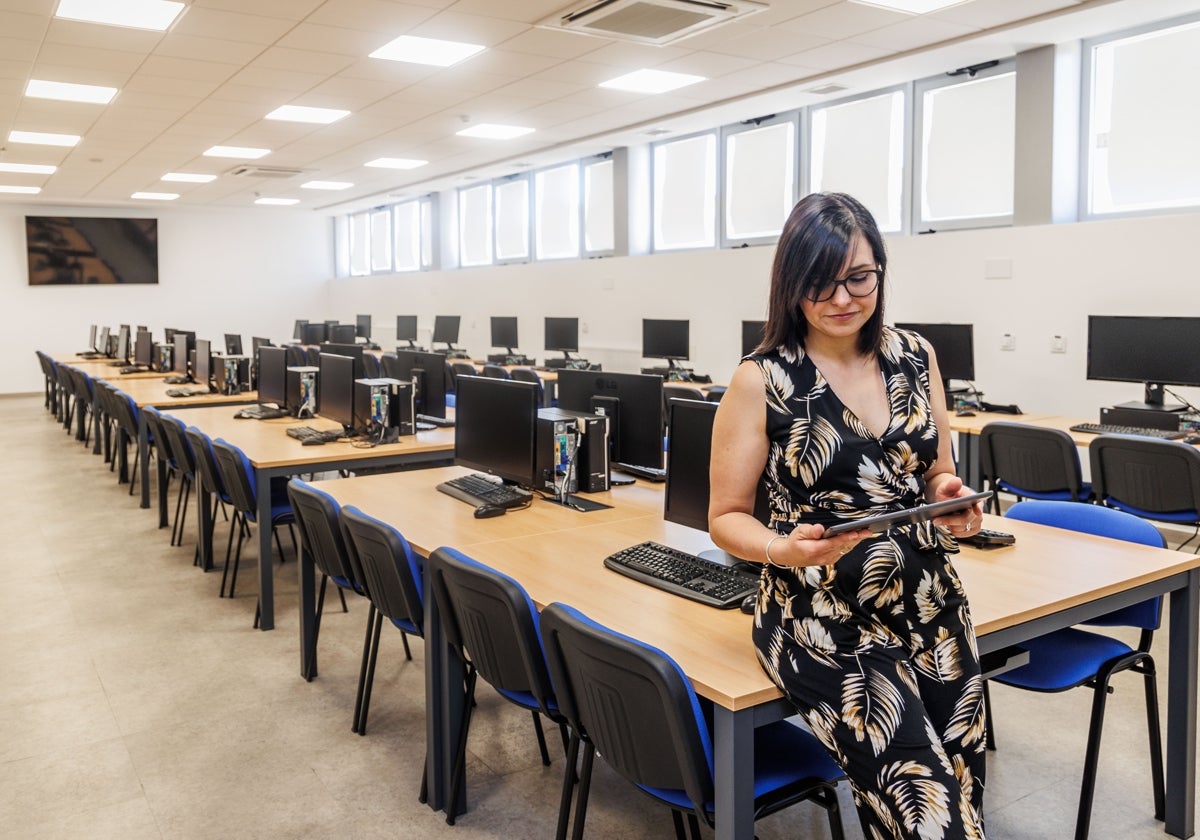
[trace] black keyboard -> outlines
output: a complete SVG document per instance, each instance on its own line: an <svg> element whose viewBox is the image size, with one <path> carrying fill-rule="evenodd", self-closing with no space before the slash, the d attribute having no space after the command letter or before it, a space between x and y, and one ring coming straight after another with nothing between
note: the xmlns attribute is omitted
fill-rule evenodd
<svg viewBox="0 0 1200 840"><path fill-rule="evenodd" d="M205 395L211 392L207 389L167 388L166 395L173 398L178 398Z"/></svg>
<svg viewBox="0 0 1200 840"><path fill-rule="evenodd" d="M308 426L296 426L287 428L286 433L290 436L302 442L324 443L336 441L343 437L343 432L339 430L318 430Z"/></svg>
<svg viewBox="0 0 1200 840"><path fill-rule="evenodd" d="M163 380L165 384L186 384L192 381L188 376L169 376Z"/></svg>
<svg viewBox="0 0 1200 840"><path fill-rule="evenodd" d="M489 505L507 508L523 507L531 501L532 495L527 491L508 485L499 484L477 473L445 481L436 486L437 490L473 506Z"/></svg>
<svg viewBox="0 0 1200 840"><path fill-rule="evenodd" d="M454 420L421 414L416 415L417 424L424 423L431 427L448 428L453 428L455 424Z"/></svg>
<svg viewBox="0 0 1200 840"><path fill-rule="evenodd" d="M119 373L125 375L146 371L149 369L143 366L134 365L120 368Z"/></svg>
<svg viewBox="0 0 1200 840"><path fill-rule="evenodd" d="M1092 434L1118 434L1140 436L1171 440L1178 440L1187 436L1187 432L1183 431L1121 425L1092 423L1080 423L1070 427L1070 431Z"/></svg>
<svg viewBox="0 0 1200 840"><path fill-rule="evenodd" d="M653 542L646 542L617 552L604 560L605 567L665 591L721 609L737 608L746 597L758 591L758 576L742 571Z"/></svg>
<svg viewBox="0 0 1200 840"><path fill-rule="evenodd" d="M666 472L665 467L661 469L613 462L612 467L626 473L652 481L659 482L666 482Z"/></svg>
<svg viewBox="0 0 1200 840"><path fill-rule="evenodd" d="M235 416L240 418L261 420L281 418L289 416L289 412L283 409L277 408L272 408L260 405L253 405L240 409Z"/></svg>

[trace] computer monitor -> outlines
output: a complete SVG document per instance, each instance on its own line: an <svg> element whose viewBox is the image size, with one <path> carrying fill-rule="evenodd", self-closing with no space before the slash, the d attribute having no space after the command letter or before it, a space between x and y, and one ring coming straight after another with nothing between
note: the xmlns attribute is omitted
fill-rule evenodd
<svg viewBox="0 0 1200 840"><path fill-rule="evenodd" d="M173 372L178 375L184 377L189 377L188 359L191 346L187 333L183 332L175 332L173 339Z"/></svg>
<svg viewBox="0 0 1200 840"><path fill-rule="evenodd" d="M559 372L557 383L559 407L566 410L603 414L609 417L611 460L614 466L626 465L655 470L663 470L663 376L647 374L614 373L565 369Z"/></svg>
<svg viewBox="0 0 1200 840"><path fill-rule="evenodd" d="M137 365L146 367L148 369L153 365L153 342L151 333L147 330L139 330L136 335L134 353L134 361Z"/></svg>
<svg viewBox="0 0 1200 840"><path fill-rule="evenodd" d="M304 337L304 327L309 323L307 319L296 319L294 323L294 330L292 338L298 341L302 341Z"/></svg>
<svg viewBox="0 0 1200 840"><path fill-rule="evenodd" d="M413 315L398 315L396 318L396 338L397 342L407 341L409 348L416 349L416 344L418 324L417 316Z"/></svg>
<svg viewBox="0 0 1200 840"><path fill-rule="evenodd" d="M224 334L225 355L238 356L243 355L242 339L240 334L230 334Z"/></svg>
<svg viewBox="0 0 1200 840"><path fill-rule="evenodd" d="M1136 316L1106 316L1090 315L1088 319L1087 360L1086 377L1090 380L1144 383L1144 398L1142 402L1123 403L1120 407L1164 411L1179 411L1185 406L1164 402L1164 385L1200 387L1200 317Z"/></svg>
<svg viewBox="0 0 1200 840"><path fill-rule="evenodd" d="M327 340L327 326L323 323L307 323L302 326L300 341L306 345L317 345Z"/></svg>
<svg viewBox="0 0 1200 840"><path fill-rule="evenodd" d="M507 483L528 487L536 486L536 421L540 400L536 383L471 376L460 376L457 381L455 440L455 464L498 476Z"/></svg>
<svg viewBox="0 0 1200 840"><path fill-rule="evenodd" d="M566 359L570 359L570 352L579 352L578 325L578 318L572 317L545 317L544 351L549 352L563 352Z"/></svg>
<svg viewBox="0 0 1200 840"><path fill-rule="evenodd" d="M386 354L381 358L382 373L387 377L414 383L414 403L418 414L438 418L446 418L446 394L447 368L446 357L439 353L398 349L394 354Z"/></svg>
<svg viewBox="0 0 1200 840"><path fill-rule="evenodd" d="M356 426L353 408L354 398L354 382L356 378L362 378L355 375L355 360L351 357L322 351L319 358L317 385L317 412L320 416L340 423L347 432L353 432Z"/></svg>
<svg viewBox="0 0 1200 840"><path fill-rule="evenodd" d="M357 334L357 329L355 325L349 324L336 324L327 328L328 337L330 341L342 344L354 344Z"/></svg>
<svg viewBox="0 0 1200 840"><path fill-rule="evenodd" d="M116 349L115 358L121 361L128 362L131 358L130 335L130 327L127 325L121 325L118 330L118 335Z"/></svg>
<svg viewBox="0 0 1200 840"><path fill-rule="evenodd" d="M491 346L497 348L504 348L509 355L513 355L518 344L518 320L516 316L491 316Z"/></svg>
<svg viewBox="0 0 1200 840"><path fill-rule="evenodd" d="M285 348L263 345L257 349L258 373L257 388L259 404L272 404L279 408L284 408L286 403L286 384L287 354Z"/></svg>
<svg viewBox="0 0 1200 840"><path fill-rule="evenodd" d="M198 339L195 344L195 358L193 378L197 384L203 388L211 388L212 370L211 341Z"/></svg>
<svg viewBox="0 0 1200 840"><path fill-rule="evenodd" d="M642 340L642 357L666 359L670 367L675 367L675 360L687 360L689 356L689 341L690 321L684 320L643 319Z"/></svg>
<svg viewBox="0 0 1200 840"><path fill-rule="evenodd" d="M459 340L460 316L453 316L437 315L435 318L433 332L431 340L432 344L444 343L450 351L455 350L454 343Z"/></svg>
<svg viewBox="0 0 1200 840"><path fill-rule="evenodd" d="M372 320L371 315L367 314L356 315L355 330L355 336L370 340L372 329Z"/></svg>
<svg viewBox="0 0 1200 840"><path fill-rule="evenodd" d="M100 333L97 342L97 351L106 356L109 354L109 345L110 329L107 325L100 329Z"/></svg>
<svg viewBox="0 0 1200 840"><path fill-rule="evenodd" d="M744 357L753 353L757 348L764 337L765 321L749 321L743 320L741 323L741 356Z"/></svg>
<svg viewBox="0 0 1200 840"><path fill-rule="evenodd" d="M164 343L171 345L173 345L174 336L177 331L175 328L164 327Z"/></svg>
<svg viewBox="0 0 1200 840"><path fill-rule="evenodd" d="M354 378L364 378L366 374L363 357L364 353L364 346L353 343L338 343L328 342L321 345L319 354L335 354L349 357L354 360Z"/></svg>
<svg viewBox="0 0 1200 840"><path fill-rule="evenodd" d="M271 340L265 337L252 337L252 357L257 358L259 349L264 346L273 346Z"/></svg>
<svg viewBox="0 0 1200 840"><path fill-rule="evenodd" d="M925 338L934 351L943 382L944 389L947 394L960 393L966 389L952 387L951 380L972 381L975 377L973 346L973 324L925 323L897 323L895 328L913 331Z"/></svg>
<svg viewBox="0 0 1200 840"><path fill-rule="evenodd" d="M91 324L89 330L89 335L87 347L89 352L97 352L98 350L97 346L98 326L95 324Z"/></svg>

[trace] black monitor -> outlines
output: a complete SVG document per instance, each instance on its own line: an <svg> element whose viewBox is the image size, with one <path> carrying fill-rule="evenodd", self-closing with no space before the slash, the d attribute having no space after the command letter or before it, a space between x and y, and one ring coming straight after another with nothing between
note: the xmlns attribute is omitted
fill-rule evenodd
<svg viewBox="0 0 1200 840"><path fill-rule="evenodd" d="M321 345L319 354L334 354L351 357L354 361L354 378L364 378L366 374L363 360L364 350L362 345L351 343L336 343L328 342Z"/></svg>
<svg viewBox="0 0 1200 840"><path fill-rule="evenodd" d="M544 351L549 352L563 352L566 358L570 359L570 352L579 352L578 325L578 318L572 317L545 317Z"/></svg>
<svg viewBox="0 0 1200 840"><path fill-rule="evenodd" d="M414 400L418 414L439 418L446 418L446 394L447 368L446 357L440 353L406 350L398 350L393 354L385 354L381 360L382 371L385 377L395 378L403 382L414 382Z"/></svg>
<svg viewBox="0 0 1200 840"><path fill-rule="evenodd" d="M166 344L173 345L174 336L177 331L175 328L164 327L164 341Z"/></svg>
<svg viewBox="0 0 1200 840"><path fill-rule="evenodd" d="M372 329L372 319L370 314L365 314L356 315L355 330L355 336L370 340Z"/></svg>
<svg viewBox="0 0 1200 840"><path fill-rule="evenodd" d="M118 330L118 334L115 357L117 359L128 363L131 357L130 336L130 329L129 325L121 325Z"/></svg>
<svg viewBox="0 0 1200 840"><path fill-rule="evenodd" d="M537 383L473 376L459 376L456 389L455 464L498 476L507 483L528 487L536 486L536 424L540 398Z"/></svg>
<svg viewBox="0 0 1200 840"><path fill-rule="evenodd" d="M417 316L413 315L398 315L396 318L396 342L407 341L410 348L415 348L416 344L418 324Z"/></svg>
<svg viewBox="0 0 1200 840"><path fill-rule="evenodd" d="M139 330L136 335L134 353L134 361L137 365L146 367L148 369L153 365L153 345L152 336L150 332L146 330Z"/></svg>
<svg viewBox="0 0 1200 840"><path fill-rule="evenodd" d="M353 432L356 425L353 411L355 378L362 378L355 375L355 360L351 357L323 351L319 358L317 385L317 412L320 416L340 423L347 432Z"/></svg>
<svg viewBox="0 0 1200 840"><path fill-rule="evenodd" d="M336 324L327 328L328 337L330 341L342 344L354 344L357 335L356 326L351 324Z"/></svg>
<svg viewBox="0 0 1200 840"><path fill-rule="evenodd" d="M224 334L225 355L238 356L243 355L242 339L240 334Z"/></svg>
<svg viewBox="0 0 1200 840"><path fill-rule="evenodd" d="M564 369L559 372L557 383L559 407L566 410L603 414L609 417L611 460L615 467L623 464L657 470L663 469L663 376L647 374L610 373Z"/></svg>
<svg viewBox="0 0 1200 840"><path fill-rule="evenodd" d="M327 340L327 329L325 323L306 323L301 330L301 343L307 345L317 345Z"/></svg>
<svg viewBox="0 0 1200 840"><path fill-rule="evenodd" d="M676 360L689 360L689 343L690 321L683 320L643 319L642 342L642 357L666 359L672 368Z"/></svg>
<svg viewBox="0 0 1200 840"><path fill-rule="evenodd" d="M765 321L749 321L743 320L741 323L741 356L744 357L753 353L764 338Z"/></svg>
<svg viewBox="0 0 1200 840"><path fill-rule="evenodd" d="M304 337L304 327L309 323L307 319L296 319L294 323L294 330L292 338L298 341L302 341Z"/></svg>
<svg viewBox="0 0 1200 840"><path fill-rule="evenodd" d="M286 403L286 386L287 354L285 348L263 345L257 349L258 371L257 390L259 404L272 404L279 408L284 408Z"/></svg>
<svg viewBox="0 0 1200 840"><path fill-rule="evenodd" d="M173 339L173 372L178 375L184 377L189 376L188 363L189 354L191 347L187 333L183 332L175 332Z"/></svg>
<svg viewBox="0 0 1200 840"><path fill-rule="evenodd" d="M1086 377L1090 380L1144 383L1144 401L1124 403L1120 407L1178 411L1185 407L1179 404L1169 404L1164 402L1164 385L1200 387L1200 317L1136 316L1104 316L1090 315L1088 319L1087 360Z"/></svg>
<svg viewBox="0 0 1200 840"><path fill-rule="evenodd" d="M433 345L440 343L445 343L450 351L455 350L454 343L459 340L460 316L452 316L436 315L435 319L431 341Z"/></svg>
<svg viewBox="0 0 1200 840"><path fill-rule="evenodd" d="M87 347L89 352L97 352L98 350L97 344L98 328L97 324L91 324L89 330L89 335Z"/></svg>
<svg viewBox="0 0 1200 840"><path fill-rule="evenodd" d="M211 388L212 370L211 341L199 339L195 343L195 357L193 378L197 384L204 388Z"/></svg>
<svg viewBox="0 0 1200 840"><path fill-rule="evenodd" d="M97 351L106 356L109 354L109 347L110 329L107 325L100 329L97 346Z"/></svg>
<svg viewBox="0 0 1200 840"><path fill-rule="evenodd" d="M491 316L491 346L497 348L504 348L509 355L513 355L518 345L518 320L516 316Z"/></svg>
<svg viewBox="0 0 1200 840"><path fill-rule="evenodd" d="M273 346L271 341L269 338L261 337L252 337L252 356L257 359L258 351L262 346Z"/></svg>
<svg viewBox="0 0 1200 840"><path fill-rule="evenodd" d="M951 380L972 381L975 377L973 346L973 324L923 323L897 323L895 328L913 331L923 336L934 350L946 393L950 394L963 391L951 387Z"/></svg>

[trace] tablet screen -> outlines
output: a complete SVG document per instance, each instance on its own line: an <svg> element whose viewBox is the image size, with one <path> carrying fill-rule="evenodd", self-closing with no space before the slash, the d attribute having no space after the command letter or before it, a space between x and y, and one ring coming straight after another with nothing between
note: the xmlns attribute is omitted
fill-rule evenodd
<svg viewBox="0 0 1200 840"><path fill-rule="evenodd" d="M898 511L889 512L856 520L839 523L826 529L825 536L833 536L837 534L866 529L874 533L882 533L897 525L906 524L915 524L970 507L978 502L984 502L992 497L992 491L984 491L978 493Z"/></svg>

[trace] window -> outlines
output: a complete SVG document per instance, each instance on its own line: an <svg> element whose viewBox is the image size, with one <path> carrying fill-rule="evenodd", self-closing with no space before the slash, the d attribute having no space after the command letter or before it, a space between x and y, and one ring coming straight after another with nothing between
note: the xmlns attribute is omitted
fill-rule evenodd
<svg viewBox="0 0 1200 840"><path fill-rule="evenodd" d="M460 265L466 267L492 264L492 188L490 183L459 190L459 233Z"/></svg>
<svg viewBox="0 0 1200 840"><path fill-rule="evenodd" d="M611 158L584 164L584 196L583 200L584 224L584 251L589 255L612 253L615 247L614 234L614 204L613 177L614 167Z"/></svg>
<svg viewBox="0 0 1200 840"><path fill-rule="evenodd" d="M422 209L422 201L411 201L393 206L395 271L402 272L420 270L423 264L421 249L422 237L421 223Z"/></svg>
<svg viewBox="0 0 1200 840"><path fill-rule="evenodd" d="M579 201L579 166L575 163L535 173L536 210L535 214L536 252L537 259L577 258L580 254L579 239L580 206Z"/></svg>
<svg viewBox="0 0 1200 840"><path fill-rule="evenodd" d="M497 181L493 188L495 207L494 211L495 229L495 258L497 262L529 260L529 179L525 176L517 176L513 178Z"/></svg>
<svg viewBox="0 0 1200 840"><path fill-rule="evenodd" d="M904 228L905 135L905 95L902 89L813 109L810 113L810 183L812 192L843 192L854 196L869 209L882 232L901 232Z"/></svg>
<svg viewBox="0 0 1200 840"><path fill-rule="evenodd" d="M350 216L349 233L350 269L351 276L362 276L370 273L370 260L369 219L367 213L359 213Z"/></svg>
<svg viewBox="0 0 1200 840"><path fill-rule="evenodd" d="M1129 32L1103 40L1084 42L1085 78L1090 88L1085 104L1085 216L1138 212L1200 206L1200 168L1196 164L1196 138L1200 130L1200 100L1195 87L1200 74L1200 19L1164 28Z"/></svg>
<svg viewBox="0 0 1200 840"><path fill-rule="evenodd" d="M716 166L716 133L710 132L683 139L655 144L653 148L653 246L655 250L673 250L691 248L713 247L715 243Z"/></svg>
<svg viewBox="0 0 1200 840"><path fill-rule="evenodd" d="M1011 224L1014 200L1015 118L1015 74L1009 61L966 80L938 78L917 84L915 125L917 133L916 229Z"/></svg>
<svg viewBox="0 0 1200 840"><path fill-rule="evenodd" d="M391 213L389 207L370 212L370 242L371 268L372 272L382 272L391 271L393 266L392 262Z"/></svg>
<svg viewBox="0 0 1200 840"><path fill-rule="evenodd" d="M730 246L749 241L767 241L778 236L796 198L796 117L792 117L748 127L739 126L727 129L725 134L724 201L724 246Z"/></svg>

